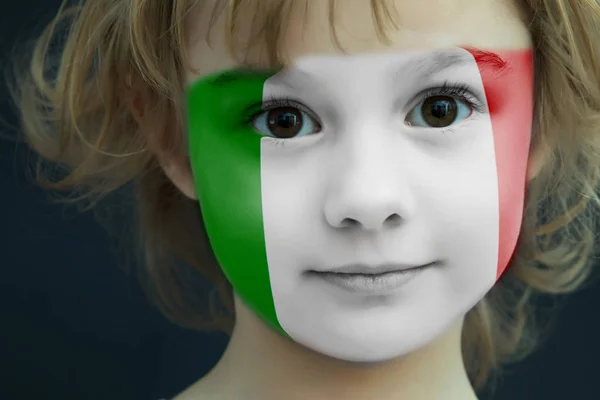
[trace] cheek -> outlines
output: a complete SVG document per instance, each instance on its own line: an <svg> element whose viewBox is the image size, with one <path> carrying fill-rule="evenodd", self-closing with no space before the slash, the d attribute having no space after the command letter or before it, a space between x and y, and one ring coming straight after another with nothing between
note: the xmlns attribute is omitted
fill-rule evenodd
<svg viewBox="0 0 600 400"><path fill-rule="evenodd" d="M522 223L525 194L533 112L533 59L531 50L525 51L506 51L499 54L508 61L509 69L502 77L498 77L482 68L482 77L489 106L493 131L498 183L499 207L499 244L497 277L500 277L508 264L516 246Z"/></svg>
<svg viewBox="0 0 600 400"><path fill-rule="evenodd" d="M262 140L261 179L262 209L265 228L269 231L273 246L283 258L273 263L280 264L287 264L290 258L302 263L310 262L315 252L314 248L303 247L309 238L314 238L316 232L320 232L319 222L322 217L322 204L321 200L326 176L323 172L327 152L317 144L318 136L298 142L288 141L283 145L274 143L270 140Z"/></svg>

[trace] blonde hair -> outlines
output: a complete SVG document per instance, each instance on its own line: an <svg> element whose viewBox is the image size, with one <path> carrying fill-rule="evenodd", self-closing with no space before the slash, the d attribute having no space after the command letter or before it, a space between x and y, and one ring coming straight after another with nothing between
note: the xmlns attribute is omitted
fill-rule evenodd
<svg viewBox="0 0 600 400"><path fill-rule="evenodd" d="M187 154L183 126L183 74L187 65L183 20L198 0L166 0L159 2L136 0L95 0L68 7L66 2L36 44L27 74L18 74L15 91L26 141L48 164L65 168L57 180L47 174L39 176L44 187L76 193L68 201L83 201L90 208L106 195L130 184L135 194L136 235L143 256L139 276L150 299L172 322L195 329L215 328L230 331L233 322L231 288L214 259L204 231L198 204L184 197L166 177L151 149L158 148L184 158ZM533 321L533 295L569 293L581 286L591 270L596 230L596 217L600 202L596 192L600 167L600 7L595 0L518 0L535 44L535 111L532 150L544 156L545 166L527 188L526 205L520 241L507 273L481 302L467 314L463 331L463 356L473 384L479 389L502 364L526 356L537 344ZM279 62L279 44L292 1L229 0L213 13L226 12L226 38L233 54L237 50L236 30L249 11L263 17L255 23L249 45L265 44L272 63ZM211 309L209 320L198 306L197 287L189 277L199 272L216 286L219 299ZM373 21L383 42L388 28L396 26L390 8L384 0L371 0ZM139 125L130 110L134 92L142 93L150 112ZM330 0L331 35L336 39L334 19L335 1ZM51 45L55 37L64 39L58 52Z"/></svg>

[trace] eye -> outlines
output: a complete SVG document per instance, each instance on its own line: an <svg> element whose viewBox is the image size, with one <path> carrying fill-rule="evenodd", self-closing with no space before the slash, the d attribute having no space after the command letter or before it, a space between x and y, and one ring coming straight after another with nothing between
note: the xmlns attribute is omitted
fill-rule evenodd
<svg viewBox="0 0 600 400"><path fill-rule="evenodd" d="M458 99L452 96L441 95L431 96L426 98L410 111L405 121L407 125L420 127L443 128L470 117L473 111L473 108L469 101Z"/></svg>
<svg viewBox="0 0 600 400"><path fill-rule="evenodd" d="M320 124L313 119L309 114L295 107L289 106L280 106L265 111L257 115L253 120L253 127L260 133L264 135L284 139L305 136L319 132L321 128Z"/></svg>

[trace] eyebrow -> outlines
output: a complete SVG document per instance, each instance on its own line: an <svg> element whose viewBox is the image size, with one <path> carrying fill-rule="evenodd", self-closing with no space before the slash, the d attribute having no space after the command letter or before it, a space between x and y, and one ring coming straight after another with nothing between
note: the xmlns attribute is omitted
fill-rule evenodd
<svg viewBox="0 0 600 400"><path fill-rule="evenodd" d="M463 53L459 54L455 53L438 53L434 55L427 55L414 59L410 60L399 67L396 65L394 66L395 76L401 75L411 77L411 79L419 80L426 79L434 75L450 68L466 64L469 60Z"/></svg>
<svg viewBox="0 0 600 400"><path fill-rule="evenodd" d="M237 68L226 70L217 75L209 84L216 87L225 87L229 86L238 82L244 81L248 79L258 79L267 75L274 75L276 72L276 70L270 71L263 69L242 66Z"/></svg>
<svg viewBox="0 0 600 400"><path fill-rule="evenodd" d="M473 57L472 58L463 53L449 52L440 52L434 55L427 55L411 60L399 67L395 66L396 77L401 74L404 76L408 76L412 79L418 80L425 79L451 68L471 63L474 58L480 70L491 71L502 73L506 71L508 67L508 62L499 55L493 52L472 48L468 50Z"/></svg>
<svg viewBox="0 0 600 400"><path fill-rule="evenodd" d="M409 61L400 66L394 65L394 75L397 79L400 75L404 77L408 76L416 80L426 79L445 70L472 62L472 58L463 53L449 52L439 52L434 55L425 55ZM246 67L239 67L223 72L211 82L212 86L224 87L249 78L257 78L266 74L272 75L278 83L293 89L309 86L315 86L319 83L312 74L306 72L293 69L285 71L280 75L275 74L282 69L269 70ZM474 58L480 68L502 74L508 69L508 62L496 53L475 48L466 48Z"/></svg>
<svg viewBox="0 0 600 400"><path fill-rule="evenodd" d="M468 47L464 49L467 50L472 54L481 70L488 72L494 72L497 74L503 74L507 72L511 67L509 62L498 54L491 51L487 51L475 48L468 48Z"/></svg>

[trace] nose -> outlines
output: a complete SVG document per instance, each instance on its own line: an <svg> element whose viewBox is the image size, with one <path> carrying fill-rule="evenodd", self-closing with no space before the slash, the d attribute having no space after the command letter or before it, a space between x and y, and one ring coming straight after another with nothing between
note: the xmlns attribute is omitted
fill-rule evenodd
<svg viewBox="0 0 600 400"><path fill-rule="evenodd" d="M351 228L369 231L376 231L399 226L413 214L415 206L414 194L410 187L406 172L407 168L399 159L399 155L389 155L385 149L378 151L369 151L363 147L362 151L355 152L354 157L346 157L338 172L333 174L326 196L324 207L325 219L330 226L336 228Z"/></svg>

